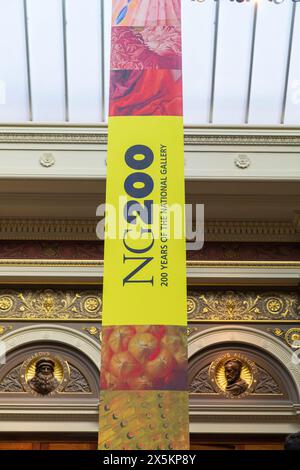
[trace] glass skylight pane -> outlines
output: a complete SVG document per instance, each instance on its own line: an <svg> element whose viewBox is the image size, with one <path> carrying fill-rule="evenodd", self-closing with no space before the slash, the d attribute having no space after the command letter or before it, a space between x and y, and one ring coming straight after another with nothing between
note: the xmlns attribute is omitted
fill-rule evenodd
<svg viewBox="0 0 300 470"><path fill-rule="evenodd" d="M292 51L290 69L289 81L286 106L285 124L296 125L300 126L300 5L297 3L296 12L294 30L294 34Z"/></svg>
<svg viewBox="0 0 300 470"><path fill-rule="evenodd" d="M68 88L70 122L87 123L99 123L103 117L107 121L109 94L109 78L111 11L111 0L70 0L66 0L67 26ZM65 97L62 10L62 0L27 0L31 79L34 122L66 122ZM259 0L258 5L258 16L253 71L249 124L268 125L280 123L283 102L291 17L293 2L284 0L280 5L266 0ZM220 10L213 123L235 125L245 123L254 1L239 3L235 1L220 0ZM182 0L183 26L183 63L185 124L201 125L209 123L216 2L212 0L201 1L193 0ZM17 122L30 120L29 108L23 5L23 0L0 0L0 122ZM286 107L285 124L300 125L300 4L297 8ZM101 43L101 1L104 5L104 48ZM101 53L104 49L104 72L102 66ZM104 110L103 103L102 90L104 90Z"/></svg>
<svg viewBox="0 0 300 470"><path fill-rule="evenodd" d="M223 124L243 124L245 120L247 95L251 50L251 43L254 12L254 5L252 2L237 6L235 2L222 2L220 7L217 59L213 122Z"/></svg>
<svg viewBox="0 0 300 470"><path fill-rule="evenodd" d="M258 8L257 33L254 60L252 89L249 122L251 124L280 124L286 68L289 36L292 6L292 1L286 1L280 4L275 4L265 1L260 1Z"/></svg>
<svg viewBox="0 0 300 470"><path fill-rule="evenodd" d="M14 122L27 121L29 118L27 75L26 70L26 59L25 38L24 25L23 2L19 0L0 0L0 49L1 53L0 58L0 122Z"/></svg>
<svg viewBox="0 0 300 470"><path fill-rule="evenodd" d="M62 20L62 4L61 0L28 0L29 34L31 65L33 108L34 121L65 121L64 93L64 74Z"/></svg>
<svg viewBox="0 0 300 470"><path fill-rule="evenodd" d="M69 91L69 100L70 122L99 122L101 119L101 33L100 29L101 19L100 0L67 0L66 4L67 18L67 41L68 59Z"/></svg>
<svg viewBox="0 0 300 470"><path fill-rule="evenodd" d="M191 124L208 123L209 117L212 67L214 27L215 9L215 2L209 1L201 3L191 0L182 2L183 47L184 113L185 124Z"/></svg>

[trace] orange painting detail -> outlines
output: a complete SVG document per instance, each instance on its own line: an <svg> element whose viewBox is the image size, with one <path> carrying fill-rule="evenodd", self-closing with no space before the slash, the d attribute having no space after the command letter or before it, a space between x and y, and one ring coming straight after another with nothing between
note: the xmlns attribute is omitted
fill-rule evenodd
<svg viewBox="0 0 300 470"><path fill-rule="evenodd" d="M115 326L115 327L103 327L102 367L101 372L101 388L114 390L187 390L187 361L186 328L175 326Z"/></svg>

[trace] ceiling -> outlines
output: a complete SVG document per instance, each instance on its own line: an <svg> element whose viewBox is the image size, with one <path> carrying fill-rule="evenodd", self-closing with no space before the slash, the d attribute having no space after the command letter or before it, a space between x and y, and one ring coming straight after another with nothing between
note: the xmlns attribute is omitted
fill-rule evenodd
<svg viewBox="0 0 300 470"><path fill-rule="evenodd" d="M184 84L185 125L221 124L226 125L300 125L300 4L289 0L276 3L266 0L250 0L242 3L230 0L182 0L183 18ZM107 115L111 0L0 0L0 122L18 123L31 121L39 123L48 122L95 123L105 122Z"/></svg>

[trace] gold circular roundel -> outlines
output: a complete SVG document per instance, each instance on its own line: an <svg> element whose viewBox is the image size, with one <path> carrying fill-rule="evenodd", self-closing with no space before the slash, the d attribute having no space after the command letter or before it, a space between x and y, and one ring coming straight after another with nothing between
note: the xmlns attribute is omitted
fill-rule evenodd
<svg viewBox="0 0 300 470"><path fill-rule="evenodd" d="M6 296L0 296L0 310L5 312L10 310L11 309L13 305L13 301L10 297Z"/></svg>
<svg viewBox="0 0 300 470"><path fill-rule="evenodd" d="M197 305L195 300L192 297L188 297L187 302L187 312L188 314L192 314L196 309Z"/></svg>
<svg viewBox="0 0 300 470"><path fill-rule="evenodd" d="M245 356L239 353L225 353L212 362L209 369L209 377L212 384L215 390L219 393L224 394L228 398L240 398L250 394L253 390L256 384L256 365ZM247 383L247 389L242 393L238 395L233 395L226 390L227 384L225 373L225 363L231 360L235 360L235 359L240 361L243 364L240 375L240 379Z"/></svg>
<svg viewBox="0 0 300 470"><path fill-rule="evenodd" d="M279 314L283 310L284 304L283 306L283 302L281 299L277 298L273 297L275 298L270 298L267 302L267 309L270 314L275 315Z"/></svg>
<svg viewBox="0 0 300 470"><path fill-rule="evenodd" d="M22 364L21 371L21 382L25 390L28 391L37 396L41 396L30 387L29 382L35 375L36 371L36 364L40 359L45 358L50 359L54 362L55 366L54 371L54 376L59 384L57 388L52 392L48 394L48 397L52 395L63 390L69 381L70 373L68 362L57 356L52 355L48 352L38 352L31 356Z"/></svg>
<svg viewBox="0 0 300 470"><path fill-rule="evenodd" d="M300 345L300 328L291 328L285 332L285 339L288 345L294 349L299 349Z"/></svg>

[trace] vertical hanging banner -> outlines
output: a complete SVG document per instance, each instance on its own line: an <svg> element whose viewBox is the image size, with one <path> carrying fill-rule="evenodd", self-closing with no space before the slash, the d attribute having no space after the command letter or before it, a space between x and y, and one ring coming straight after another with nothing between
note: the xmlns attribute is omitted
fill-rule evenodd
<svg viewBox="0 0 300 470"><path fill-rule="evenodd" d="M99 450L185 450L189 448L188 393L187 388L187 332L185 226L184 213L184 159L183 134L181 30L181 0L113 0L111 69L110 90L105 252L104 261L103 320L101 370Z"/></svg>

